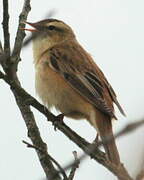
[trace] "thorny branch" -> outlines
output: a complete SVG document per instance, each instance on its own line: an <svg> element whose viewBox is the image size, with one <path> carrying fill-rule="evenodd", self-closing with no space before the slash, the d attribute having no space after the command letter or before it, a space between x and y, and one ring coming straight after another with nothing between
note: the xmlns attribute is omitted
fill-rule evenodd
<svg viewBox="0 0 144 180"><path fill-rule="evenodd" d="M30 10L30 0L25 0L24 6L21 15L20 13L19 24L16 38L13 52L11 56L10 55L9 29L8 24L9 20L8 7L8 0L3 0L4 9L3 18L4 43L4 53L0 45L0 62L6 74L5 74L0 71L0 78L10 85L12 91L16 99L17 104L20 110L27 127L28 131L28 135L31 139L33 143L32 147L41 147L39 148L34 148L37 152L39 159L47 177L48 178L53 177L54 173L57 179L61 179L59 175L62 171L60 169L59 173L54 167L50 160L52 160L47 152L47 148L46 144L42 140L38 128L36 124L34 116L30 108L32 106L45 115L51 123L57 122L57 128L65 134L69 138L75 143L87 154L104 166L108 169L120 179L118 180L132 180L128 173L122 164L118 167L108 161L104 153L97 148L103 144L100 142L96 145L91 144L77 134L72 130L65 124L57 121L58 118L51 113L42 105L35 99L30 95L21 87L18 79L16 73L18 64L20 60L20 54L22 47L22 43L25 36L24 32L19 30L25 26L22 22L25 21ZM140 121L129 125L116 135L117 138L132 131L144 124L144 120ZM64 169L65 170L69 168L74 167L75 162L73 162ZM112 137L108 137L105 143L110 141ZM79 158L82 160L86 157L83 155ZM29 43L32 38L30 38L25 45ZM4 60L5 62L7 66L3 66ZM66 179L66 175L63 174L63 178ZM43 148L43 152L39 149ZM72 170L75 171L76 168ZM74 178L71 175L70 177ZM8 71L7 67L8 65ZM74 172L73 175L74 177Z"/></svg>

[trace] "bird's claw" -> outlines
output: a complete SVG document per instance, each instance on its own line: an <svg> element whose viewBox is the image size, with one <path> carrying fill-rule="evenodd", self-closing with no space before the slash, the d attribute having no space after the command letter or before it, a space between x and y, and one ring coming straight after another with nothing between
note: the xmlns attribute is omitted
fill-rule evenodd
<svg viewBox="0 0 144 180"><path fill-rule="evenodd" d="M59 123L63 123L64 115L62 114L58 114L60 115L56 116L55 120L53 122L55 132L57 129L58 122Z"/></svg>
<svg viewBox="0 0 144 180"><path fill-rule="evenodd" d="M97 145L99 142L99 135L98 132L93 142L93 144Z"/></svg>

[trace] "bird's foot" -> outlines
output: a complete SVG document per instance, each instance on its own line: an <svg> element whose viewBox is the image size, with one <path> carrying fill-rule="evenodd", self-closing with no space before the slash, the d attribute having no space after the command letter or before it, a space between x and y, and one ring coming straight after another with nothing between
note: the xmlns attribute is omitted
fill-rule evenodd
<svg viewBox="0 0 144 180"><path fill-rule="evenodd" d="M59 114L58 117L57 115L53 123L54 127L55 132L57 129L57 127L59 123L63 123L64 115L63 114Z"/></svg>
<svg viewBox="0 0 144 180"><path fill-rule="evenodd" d="M97 145L99 142L99 135L98 132L93 142L93 144Z"/></svg>

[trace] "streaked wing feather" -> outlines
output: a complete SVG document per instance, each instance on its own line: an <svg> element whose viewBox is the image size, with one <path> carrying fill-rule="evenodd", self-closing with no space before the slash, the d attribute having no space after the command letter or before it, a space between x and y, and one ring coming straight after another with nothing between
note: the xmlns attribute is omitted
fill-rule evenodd
<svg viewBox="0 0 144 180"><path fill-rule="evenodd" d="M71 63L72 61L67 58L70 57L66 54L59 53L64 51L59 51L59 49L57 48L50 50L50 67L51 67L62 76L63 76L66 81L82 96L86 99L98 109L103 112L107 114L112 117L116 118L115 116L112 108L108 106L104 98L103 97L103 88L102 84L100 80L97 76L96 74L93 74L86 71L87 72L80 72L80 68L73 66L78 69L76 69L74 70L71 65ZM75 57L73 58L79 58L77 57L73 56ZM88 68L83 68L86 69Z"/></svg>
<svg viewBox="0 0 144 180"><path fill-rule="evenodd" d="M87 88L81 80L76 76L72 74L66 73L64 71L63 75L65 79L77 92L85 98L92 104L101 111L111 116L112 117L116 118L113 113L113 112L106 104L104 100L99 97L93 95L91 91Z"/></svg>
<svg viewBox="0 0 144 180"><path fill-rule="evenodd" d="M86 88L94 95L92 96L96 96L96 97L101 99L99 92L97 91L96 90L91 83L91 82L86 79L84 75L80 74L75 75L77 76L77 77L81 82L82 83L83 83Z"/></svg>
<svg viewBox="0 0 144 180"><path fill-rule="evenodd" d="M93 84L92 85L98 92L101 97L103 97L103 85L98 77L94 74L90 72L86 72L84 76L85 76L85 78L91 83L89 84Z"/></svg>
<svg viewBox="0 0 144 180"><path fill-rule="evenodd" d="M110 85L106 79L105 78L105 83L110 95L111 95L113 102L115 103L122 115L126 116L126 115L123 109L119 103L117 99L116 95L111 85Z"/></svg>

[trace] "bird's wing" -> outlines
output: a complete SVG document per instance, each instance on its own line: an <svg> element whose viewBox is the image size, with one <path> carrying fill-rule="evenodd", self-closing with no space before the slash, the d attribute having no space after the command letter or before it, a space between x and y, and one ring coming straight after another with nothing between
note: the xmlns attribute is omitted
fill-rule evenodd
<svg viewBox="0 0 144 180"><path fill-rule="evenodd" d="M111 97L113 101L116 105L123 116L127 116L126 115L123 109L118 101L115 93L114 90L107 80L106 77L104 80L106 87L108 90Z"/></svg>
<svg viewBox="0 0 144 180"><path fill-rule="evenodd" d="M113 101L117 103L115 94L103 74L99 69L97 65L95 64L90 56L81 46L76 44L74 45L65 44L62 46L56 46L48 50L50 67L65 79L73 89L74 89L82 96L88 101L92 104L98 109L104 113L110 115L108 116L116 118L114 114L113 105ZM121 112L123 112L121 107L120 107Z"/></svg>

